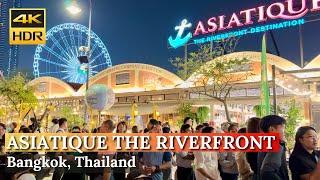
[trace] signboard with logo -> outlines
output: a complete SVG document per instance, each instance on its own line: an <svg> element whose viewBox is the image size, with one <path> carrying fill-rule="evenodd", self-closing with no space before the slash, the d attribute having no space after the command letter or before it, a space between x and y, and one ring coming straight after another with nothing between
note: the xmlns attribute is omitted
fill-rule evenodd
<svg viewBox="0 0 320 180"><path fill-rule="evenodd" d="M309 12L313 13L319 11L320 11L320 0L311 0L310 7L307 7L307 0L300 0L301 4L298 8L294 7L295 0L288 0L286 1L278 2L265 6L261 6L254 8L244 10L234 13L231 15L222 15L208 18L206 21L199 21L195 23L190 23L187 19L183 19L179 25L175 27L176 35L168 37L168 42L171 47L176 48L186 45L190 41L192 40L194 44L199 44L234 37L263 32L296 26L304 24L305 20L302 18ZM285 20L285 21L272 24L264 24L271 20ZM243 29L231 31L236 28L241 28ZM249 25L258 25L250 28ZM229 32L223 33L219 32L228 31ZM204 35L206 37L199 37Z"/></svg>

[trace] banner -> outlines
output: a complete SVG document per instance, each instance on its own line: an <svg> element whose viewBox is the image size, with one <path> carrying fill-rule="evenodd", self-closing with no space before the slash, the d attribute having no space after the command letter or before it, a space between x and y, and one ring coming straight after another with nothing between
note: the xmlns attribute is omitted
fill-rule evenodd
<svg viewBox="0 0 320 180"><path fill-rule="evenodd" d="M190 151L233 151L256 152L279 152L280 144L279 134L275 133L249 133L245 134L225 133L194 133L188 134L178 133L174 134L170 133L166 134L148 133L115 133L96 133L92 134L56 133L37 133L31 134L11 133L7 133L5 137L5 148L7 152L77 152L81 153L86 152L98 152L102 153L113 152L118 152L122 151L127 152L160 152L169 151L173 152Z"/></svg>
<svg viewBox="0 0 320 180"><path fill-rule="evenodd" d="M268 66L267 65L266 46L266 34L263 35L262 43L261 62L261 115L262 117L270 114L270 102L269 97L270 93L269 92L268 79L267 70Z"/></svg>

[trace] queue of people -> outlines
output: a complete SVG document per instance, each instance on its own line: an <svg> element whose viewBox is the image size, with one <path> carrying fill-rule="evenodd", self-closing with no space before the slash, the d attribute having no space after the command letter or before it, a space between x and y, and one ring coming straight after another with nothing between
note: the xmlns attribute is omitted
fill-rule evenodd
<svg viewBox="0 0 320 180"><path fill-rule="evenodd" d="M57 158L57 156L62 156L67 159L71 165L71 169L58 168L52 169L45 169L39 172L32 171L32 168L22 169L17 168L8 170L7 168L0 168L0 179L18 179L24 177L38 179L42 179L51 172L54 180L72 179L82 180L87 176L94 180L109 180L138 179L169 180L173 179L182 180L271 180L290 180L289 176L293 180L313 180L320 179L320 169L319 160L320 152L316 150L317 146L317 132L313 127L307 126L299 127L296 133L295 144L288 163L286 159L285 126L285 119L276 115L271 115L260 118L250 118L247 122L247 127L240 127L236 124L232 123L223 124L221 128L213 127L206 123L199 124L193 129L195 122L189 117L185 118L183 124L180 128L180 133L261 133L280 133L280 152L220 152L212 151L180 152L176 153L172 152L136 152L132 153L122 152L114 152L106 154L102 154L93 152L81 154L77 153L46 153L47 158ZM75 156L82 156L85 155L93 159L103 156L108 156L112 159L128 159L133 156L136 157L136 163L137 167L131 168L118 167L116 168L94 168L80 169L76 167L73 160ZM93 128L92 133L137 133L143 131L134 126L130 129L124 120L116 124L111 120L105 120L100 127ZM10 133L16 132L23 133L31 133L38 132L39 128L36 121L32 120L33 123L28 127L22 126L17 130L17 123L11 123L8 127L4 124L0 123L0 136L1 156L9 155L3 151L5 132ZM68 132L77 133L89 133L87 124L83 124L82 128L78 126L73 126L69 131L67 118L52 119L52 126L48 128L48 132L53 133L64 133ZM168 123L163 123L155 119L150 119L143 132L146 133L174 133ZM18 153L11 153L10 156L25 157L30 157L24 154ZM39 154L36 152L31 153L32 158L36 158ZM3 157L0 160L4 162Z"/></svg>

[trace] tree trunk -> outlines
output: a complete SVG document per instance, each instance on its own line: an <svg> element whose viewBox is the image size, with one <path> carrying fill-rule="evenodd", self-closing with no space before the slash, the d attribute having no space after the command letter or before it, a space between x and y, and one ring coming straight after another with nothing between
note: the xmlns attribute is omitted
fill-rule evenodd
<svg viewBox="0 0 320 180"><path fill-rule="evenodd" d="M222 101L222 102L224 106L225 111L227 120L229 122L231 122L231 119L229 114L228 107L226 100Z"/></svg>

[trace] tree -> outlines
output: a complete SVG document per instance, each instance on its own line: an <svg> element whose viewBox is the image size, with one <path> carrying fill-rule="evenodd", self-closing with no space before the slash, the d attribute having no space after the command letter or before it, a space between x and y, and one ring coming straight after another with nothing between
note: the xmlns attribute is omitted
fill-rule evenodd
<svg viewBox="0 0 320 180"><path fill-rule="evenodd" d="M24 77L19 74L12 77L13 78L6 79L2 78L0 82L0 95L3 99L4 101L9 102L9 104L12 108L14 110L21 116L21 112L36 106L38 102L38 101L34 94L34 90L29 85L28 87L27 82Z"/></svg>
<svg viewBox="0 0 320 180"><path fill-rule="evenodd" d="M75 114L72 108L68 106L63 106L60 111L61 116L67 119L68 120L69 128L70 129L75 126L82 126L83 122L84 124L84 119L80 116L77 114Z"/></svg>
<svg viewBox="0 0 320 180"><path fill-rule="evenodd" d="M34 75L32 71L32 70L25 68L21 68L16 70L20 73L18 74L22 76L28 81L32 81L30 80L34 79Z"/></svg>
<svg viewBox="0 0 320 180"><path fill-rule="evenodd" d="M192 52L189 54L190 58L184 59L186 58L176 57L175 59L171 59L170 61L173 66L175 66L177 70L177 74L181 79L186 80L190 77L190 75L194 73L197 70L206 62L213 56L211 53L209 46L200 46L200 50L199 50L196 52ZM194 60L197 59L196 61Z"/></svg>
<svg viewBox="0 0 320 180"><path fill-rule="evenodd" d="M300 121L302 121L303 117L301 113L301 108L299 104L293 99L288 102L287 101L288 106L288 110L285 111L284 115L286 119L286 124L285 133L287 141L287 146L289 150L292 150L294 146L295 141L295 137L296 129Z"/></svg>
<svg viewBox="0 0 320 180"><path fill-rule="evenodd" d="M286 102L285 105L277 106L277 112L286 119L286 123L285 134L287 141L287 146L289 150L292 150L294 146L295 141L295 137L296 129L298 125L303 118L302 114L301 113L301 108L299 104L293 99L291 100ZM261 105L255 105L253 109L255 112L257 117L261 117ZM275 106L271 106L271 111L273 111L274 107Z"/></svg>
<svg viewBox="0 0 320 180"><path fill-rule="evenodd" d="M187 117L191 117L193 120L196 116L196 114L192 112L192 103L181 103L177 109L178 115L179 113L180 118L176 123L177 127L181 127L181 126L183 123L184 118Z"/></svg>
<svg viewBox="0 0 320 180"><path fill-rule="evenodd" d="M195 72L200 69L201 65L202 66L209 61L215 59L213 58L219 57L225 54L232 53L234 50L237 44L238 40L237 38L230 38L223 40L217 41L216 40L215 45L206 45L200 46L199 50L195 52L190 52L188 56L183 58L179 57L175 57L175 58L169 60L172 65L176 68L177 72L177 74L181 79L186 80Z"/></svg>
<svg viewBox="0 0 320 180"><path fill-rule="evenodd" d="M256 117L258 117L262 118L262 114L261 105L255 105L253 108L254 113L255 111ZM277 113L279 114L283 114L283 109L279 106L277 106ZM271 113L272 112L274 112L274 106L270 106Z"/></svg>
<svg viewBox="0 0 320 180"><path fill-rule="evenodd" d="M209 108L205 106L201 107L200 106L197 110L196 114L196 118L197 124L201 124L205 122L205 121L209 116Z"/></svg>
<svg viewBox="0 0 320 180"><path fill-rule="evenodd" d="M170 62L177 68L177 73L180 77L184 79L189 76L188 81L192 84L190 88L193 91L198 94L208 98L212 98L218 101L224 105L227 120L231 123L231 119L229 114L227 101L229 97L230 93L234 88L236 83L246 80L253 74L250 71L250 66L248 69L249 60L245 58L241 59L235 58L229 58L223 54L229 53L233 51L236 45L237 39L232 38L218 42L214 49L207 45L199 47L201 48L198 51L190 53L187 59L176 58Z"/></svg>

